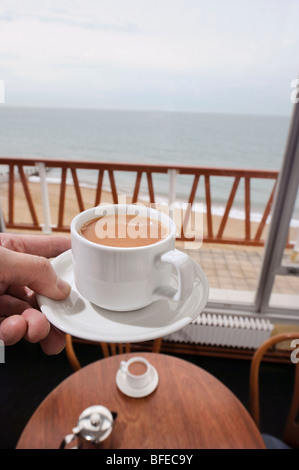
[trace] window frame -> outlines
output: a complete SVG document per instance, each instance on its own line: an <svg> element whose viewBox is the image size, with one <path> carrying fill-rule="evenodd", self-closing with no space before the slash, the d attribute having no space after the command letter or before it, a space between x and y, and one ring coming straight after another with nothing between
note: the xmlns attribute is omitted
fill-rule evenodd
<svg viewBox="0 0 299 470"><path fill-rule="evenodd" d="M208 302L206 310L215 313L226 313L256 316L262 315L275 321L294 322L299 322L299 292L298 295L298 310L288 307L278 307L270 306L270 299L276 275L299 275L299 265L291 268L282 265L282 259L288 236L289 228L296 200L299 184L299 104L296 103L293 108L288 136L281 168L275 193L271 214L271 219L268 236L265 245L262 265L253 303L239 302Z"/></svg>

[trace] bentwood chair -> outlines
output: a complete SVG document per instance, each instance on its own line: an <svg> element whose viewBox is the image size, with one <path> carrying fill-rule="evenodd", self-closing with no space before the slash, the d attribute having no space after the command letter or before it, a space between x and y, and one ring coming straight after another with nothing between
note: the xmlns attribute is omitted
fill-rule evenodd
<svg viewBox="0 0 299 470"><path fill-rule="evenodd" d="M100 346L104 357L108 357L113 355L132 352L132 345L129 343L105 343L101 342L97 343L87 342L86 340L85 344L91 344ZM76 371L80 369L81 365L74 348L74 342L79 341L68 334L66 336L66 347L65 349L67 357L73 370ZM162 338L159 338L150 343L151 348L151 352L159 353L161 348Z"/></svg>
<svg viewBox="0 0 299 470"><path fill-rule="evenodd" d="M293 362L295 362L295 374L293 394L288 416L285 426L282 440L267 434L262 434L267 448L274 449L283 449L291 448L295 449L299 448L299 358L295 357ZM251 364L249 390L250 413L258 427L260 427L259 385L259 372L261 360L266 352L277 343L288 340L298 340L296 344L298 347L299 343L299 332L295 333L289 332L276 335L267 340L258 348L253 356ZM273 414L276 412L273 409Z"/></svg>

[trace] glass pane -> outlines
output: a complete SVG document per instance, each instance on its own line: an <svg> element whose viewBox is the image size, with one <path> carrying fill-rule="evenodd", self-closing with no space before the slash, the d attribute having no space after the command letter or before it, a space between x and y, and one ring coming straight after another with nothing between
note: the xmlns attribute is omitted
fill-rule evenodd
<svg viewBox="0 0 299 470"><path fill-rule="evenodd" d="M289 308L298 309L299 301L299 278L294 276L286 276L276 275L269 304L272 307L284 307Z"/></svg>
<svg viewBox="0 0 299 470"><path fill-rule="evenodd" d="M298 309L299 301L299 277L291 274L289 275L276 275L273 286L272 293L270 297L269 305L272 307L285 307ZM284 251L281 263L282 268L287 267L294 270L299 268L299 192L298 190L292 217L290 222L288 244Z"/></svg>
<svg viewBox="0 0 299 470"><path fill-rule="evenodd" d="M210 288L210 301L230 300L238 302L253 302L263 256L263 248L257 248L232 246L206 245L204 244L200 250L196 250L180 248L195 260L203 269L208 279Z"/></svg>

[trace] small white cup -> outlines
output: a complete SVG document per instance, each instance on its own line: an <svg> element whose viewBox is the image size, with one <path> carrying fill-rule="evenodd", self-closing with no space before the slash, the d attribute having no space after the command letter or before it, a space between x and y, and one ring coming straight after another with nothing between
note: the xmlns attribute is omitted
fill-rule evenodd
<svg viewBox="0 0 299 470"><path fill-rule="evenodd" d="M186 299L191 295L193 288L194 268L191 258L175 248L176 227L172 219L167 215L155 209L143 206L122 204L118 205L108 204L99 206L87 210L77 215L71 223L71 235L73 264L75 283L79 293L89 301L100 307L114 311L129 311L142 308L162 298L178 302ZM168 228L168 235L159 241L150 245L134 247L121 247L107 246L92 242L80 234L80 230L83 224L98 217L111 214L120 214L135 215L143 213L152 220L157 220ZM172 267L177 270L177 288L171 287Z"/></svg>
<svg viewBox="0 0 299 470"><path fill-rule="evenodd" d="M120 365L120 369L126 377L127 383L131 388L139 389L144 387L148 385L150 378L150 364L145 358L141 357L135 357L125 361L121 361ZM132 366L141 364L143 370L144 368L144 373L134 373L134 370Z"/></svg>

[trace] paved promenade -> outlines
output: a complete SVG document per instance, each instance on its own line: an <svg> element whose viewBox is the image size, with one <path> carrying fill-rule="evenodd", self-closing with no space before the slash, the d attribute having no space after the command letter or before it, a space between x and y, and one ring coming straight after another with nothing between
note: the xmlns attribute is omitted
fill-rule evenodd
<svg viewBox="0 0 299 470"><path fill-rule="evenodd" d="M208 279L210 287L216 289L225 289L241 291L248 291L252 292L256 290L263 258L263 248L255 247L250 247L218 245L204 245L200 248L195 250L191 249L185 249L182 243L176 246L193 258L203 269ZM282 294L299 295L299 278L294 276L277 276L272 293ZM286 250L283 262L290 262L291 250Z"/></svg>

